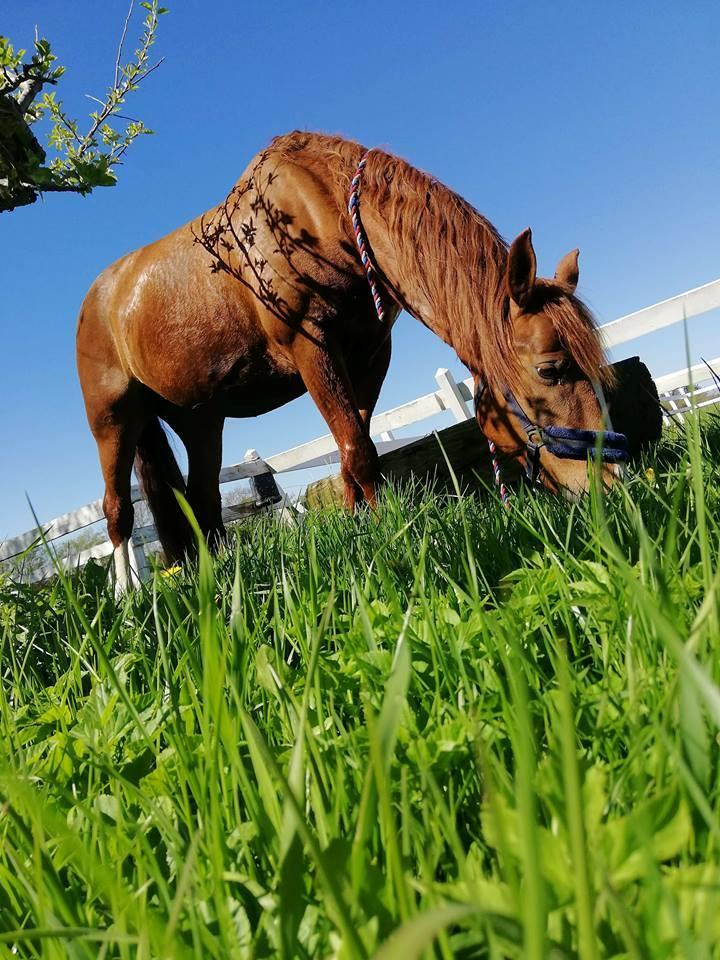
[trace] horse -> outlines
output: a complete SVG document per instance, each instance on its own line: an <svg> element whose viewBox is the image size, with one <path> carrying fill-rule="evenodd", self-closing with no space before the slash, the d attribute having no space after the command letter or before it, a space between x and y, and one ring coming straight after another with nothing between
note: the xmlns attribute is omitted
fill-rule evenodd
<svg viewBox="0 0 720 960"><path fill-rule="evenodd" d="M594 437L604 426L600 387L609 377L593 316L575 293L579 275L577 248L560 260L553 279L538 278L530 228L508 246L493 225L456 192L397 156L336 136L297 131L277 137L253 159L223 202L189 223L111 264L94 282L81 305L77 331L77 367L90 428L96 441L105 485L103 506L121 584L129 579L128 544L134 523L130 480L133 463L168 562L179 561L194 549L192 533L172 489L183 491L208 542L216 544L224 537L219 486L224 418L258 416L309 392L337 443L347 508L375 502L379 468L368 426L390 361L392 326L402 308L451 346L475 379L477 424L501 455L526 463L532 449L536 479L551 491L583 492L588 484L587 454L573 460L534 438L534 432L559 426ZM360 173L362 228L366 248L361 256L347 203L351 183ZM163 423L177 434L187 450L188 474L185 482L171 450ZM604 484L619 476L617 461L603 457L599 466ZM368 261L374 269L379 312L365 272Z"/></svg>

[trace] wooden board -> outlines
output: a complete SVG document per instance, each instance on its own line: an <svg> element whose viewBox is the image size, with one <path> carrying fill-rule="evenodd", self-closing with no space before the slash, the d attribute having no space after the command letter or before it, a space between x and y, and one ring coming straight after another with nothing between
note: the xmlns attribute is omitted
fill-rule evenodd
<svg viewBox="0 0 720 960"><path fill-rule="evenodd" d="M657 388L647 367L637 356L611 364L617 382L613 389L606 389L605 394L613 429L627 435L631 454L635 458L650 444L660 439L662 431L662 412Z"/></svg>

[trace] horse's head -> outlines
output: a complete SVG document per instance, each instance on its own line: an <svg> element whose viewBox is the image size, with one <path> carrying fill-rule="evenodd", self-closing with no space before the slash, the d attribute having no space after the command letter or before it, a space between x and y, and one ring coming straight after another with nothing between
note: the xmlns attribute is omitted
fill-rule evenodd
<svg viewBox="0 0 720 960"><path fill-rule="evenodd" d="M587 457L595 455L599 442L594 432L609 429L603 418L600 382L604 356L590 312L575 295L578 278L578 249L562 258L552 280L536 278L536 259L531 240L531 232L528 228L511 244L506 269L506 306L495 352L505 351L501 371L488 371L485 378L476 380L476 414L480 428L504 455L523 460L527 473L550 489L576 495L588 488ZM624 459L622 435L608 433L600 439L603 481L610 485L620 474L618 463Z"/></svg>

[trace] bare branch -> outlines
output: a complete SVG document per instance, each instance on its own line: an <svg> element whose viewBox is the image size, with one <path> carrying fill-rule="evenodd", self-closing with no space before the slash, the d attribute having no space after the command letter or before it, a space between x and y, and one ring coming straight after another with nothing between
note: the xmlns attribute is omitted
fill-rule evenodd
<svg viewBox="0 0 720 960"><path fill-rule="evenodd" d="M76 185L60 182L50 183L43 184L42 193L51 192L82 192L82 188ZM31 190L37 190L36 185L22 182L21 186ZM8 179L0 179L0 187L8 187Z"/></svg>
<svg viewBox="0 0 720 960"><path fill-rule="evenodd" d="M19 181L12 184L12 189L8 178L0 178L0 213L9 212L19 207L30 205L38 199L39 190L36 184L23 181ZM65 183L59 182L48 183L43 186L42 192L65 192L82 193L82 187Z"/></svg>
<svg viewBox="0 0 720 960"><path fill-rule="evenodd" d="M164 61L166 57L162 57L151 67L144 73L142 77L137 80L138 85L142 80L144 80L161 65Z"/></svg>
<svg viewBox="0 0 720 960"><path fill-rule="evenodd" d="M115 115L113 109L108 103L104 103L103 109L98 115L87 134L82 138L82 144L78 151L78 156L82 157L87 150L93 143L95 135L102 125L110 116ZM137 86L151 74L156 69L163 63L165 58L163 57L140 76L136 77L132 82ZM121 99L128 93L131 85L131 81L127 80L117 89Z"/></svg>
<svg viewBox="0 0 720 960"><path fill-rule="evenodd" d="M132 13L134 8L134 0L130 0L130 4L119 43L118 48L115 65L113 88L117 88L123 47Z"/></svg>
<svg viewBox="0 0 720 960"><path fill-rule="evenodd" d="M131 122L136 123L140 122L138 118L134 118L120 113L113 113L112 118L122 119ZM97 103L104 108L106 106L105 102L89 94L85 94L85 97Z"/></svg>

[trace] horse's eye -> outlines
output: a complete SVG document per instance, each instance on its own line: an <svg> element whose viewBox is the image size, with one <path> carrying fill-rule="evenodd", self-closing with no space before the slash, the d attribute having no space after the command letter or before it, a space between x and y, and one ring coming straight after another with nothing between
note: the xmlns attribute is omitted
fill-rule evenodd
<svg viewBox="0 0 720 960"><path fill-rule="evenodd" d="M559 383L562 379L567 365L562 361L551 361L540 364L535 369L542 380L548 383Z"/></svg>

